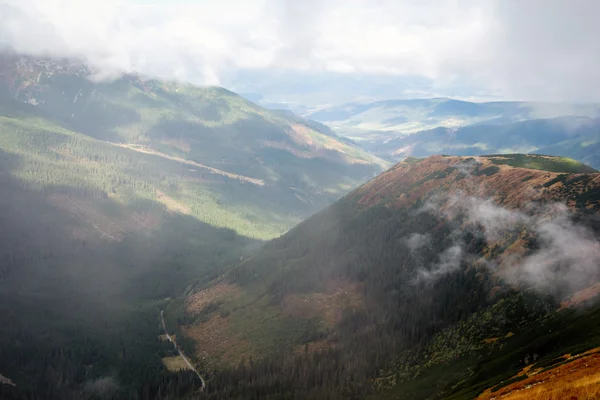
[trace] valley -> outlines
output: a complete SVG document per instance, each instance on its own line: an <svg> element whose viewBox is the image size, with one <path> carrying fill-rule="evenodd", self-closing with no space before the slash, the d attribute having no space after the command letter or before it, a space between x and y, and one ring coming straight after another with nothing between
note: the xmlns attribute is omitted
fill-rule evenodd
<svg viewBox="0 0 600 400"><path fill-rule="evenodd" d="M169 372L160 360L174 349L156 338L162 329L159 312L192 286L209 282L255 251L266 240L272 239L315 211L337 199L354 186L374 176L389 164L338 138L318 123L265 110L226 90L126 76L113 81L97 83L88 79L89 70L77 61L40 59L2 54L0 65L0 216L2 245L0 249L0 368L17 386L2 385L0 398L97 398L100 388L115 398L154 398L159 393L191 397L203 386L192 371ZM179 326L174 314L166 310L167 327ZM184 339L177 341L187 355Z"/></svg>
<svg viewBox="0 0 600 400"><path fill-rule="evenodd" d="M47 59L6 53L0 57L0 369L1 399L306 399L468 399L515 398L532 393L541 396L586 396L594 384L600 334L598 296L600 284L600 173L596 146L599 110L596 105L519 102L474 103L442 98L380 101L327 107L301 115L263 108L226 89L125 74L113 79L94 80L90 69L76 59Z"/></svg>

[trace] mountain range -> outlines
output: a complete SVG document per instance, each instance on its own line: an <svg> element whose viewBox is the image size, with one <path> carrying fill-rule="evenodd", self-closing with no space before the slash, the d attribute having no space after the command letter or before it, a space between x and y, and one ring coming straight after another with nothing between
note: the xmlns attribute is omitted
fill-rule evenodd
<svg viewBox="0 0 600 400"><path fill-rule="evenodd" d="M535 119L545 119L568 116L587 117L594 118L600 116L600 105L589 104L548 103L513 101L491 102L473 102L447 98L431 98L433 99L382 100L373 102L357 103L318 107L304 114L311 118L326 123L342 135L358 140L379 139L388 139L417 132L441 127L448 128L457 128L476 124L499 125Z"/></svg>
<svg viewBox="0 0 600 400"><path fill-rule="evenodd" d="M531 153L571 157L594 167L600 167L600 161L598 157L600 130L600 119L593 119L586 117L558 117L550 119L537 119L499 125L473 125L457 128L437 128L377 143L364 144L364 148L389 159L400 159L407 156L424 157L435 154L462 155L473 155L507 153Z"/></svg>
<svg viewBox="0 0 600 400"><path fill-rule="evenodd" d="M600 186L597 106L511 102L473 103L448 99L404 100L305 108L302 117L288 110L268 110L222 87L200 87L130 74L107 80L79 61L38 58L6 53L0 59L0 398L13 399L381 399L508 399L545 391L556 397L594 395L600 363L600 241ZM578 392L559 392L569 381Z"/></svg>
<svg viewBox="0 0 600 400"><path fill-rule="evenodd" d="M423 157L436 154L461 155L479 155L501 153L528 153L567 156L600 168L600 162L597 158L597 139L600 135L600 106L593 104L542 103L528 102L470 102L444 98L430 99L400 100L385 100L368 103L354 103L338 106L325 107L307 112L307 116L328 124L339 134L353 140L367 150L383 158L393 161L398 161L407 156Z"/></svg>

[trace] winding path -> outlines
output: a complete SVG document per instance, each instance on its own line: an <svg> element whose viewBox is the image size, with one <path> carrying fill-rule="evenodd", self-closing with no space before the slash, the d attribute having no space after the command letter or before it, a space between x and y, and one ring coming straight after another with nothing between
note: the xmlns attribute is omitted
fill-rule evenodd
<svg viewBox="0 0 600 400"><path fill-rule="evenodd" d="M206 389L206 385L205 381L194 366L191 363L181 350L176 343L168 333L165 322L164 317L164 310L161 310L161 320L164 331L167 338L173 345L183 359L187 365L198 377L201 381L202 385L202 390Z"/></svg>

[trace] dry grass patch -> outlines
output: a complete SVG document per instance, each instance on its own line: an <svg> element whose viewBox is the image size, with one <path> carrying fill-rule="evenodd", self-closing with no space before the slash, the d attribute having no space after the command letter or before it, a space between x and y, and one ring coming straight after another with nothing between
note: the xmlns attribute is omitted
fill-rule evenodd
<svg viewBox="0 0 600 400"><path fill-rule="evenodd" d="M561 302L561 309L572 307L576 306L599 295L600 295L600 282L592 286L581 290L575 293L567 299Z"/></svg>
<svg viewBox="0 0 600 400"><path fill-rule="evenodd" d="M201 324L190 326L183 328L185 335L193 339L196 344L196 350L195 354L197 359L202 361L205 368L214 369L224 366L235 366L241 358L257 357L255 350L247 340L243 337L243 333L234 333L230 327L230 322L229 318L223 318L219 315L215 314L207 321Z"/></svg>
<svg viewBox="0 0 600 400"><path fill-rule="evenodd" d="M169 371L174 371L187 370L191 369L189 367L183 358L179 355L171 357L165 357L161 359L163 363Z"/></svg>
<svg viewBox="0 0 600 400"><path fill-rule="evenodd" d="M537 200L549 201L554 199L564 197L559 192L564 188L559 183L548 188L542 186L562 173L514 167L507 165L494 165L490 159L483 157L454 157L432 156L426 159L414 164L404 162L380 175L370 182L362 186L357 192L360 196L358 203L366 207L372 206L386 200L390 206L397 208L410 206L433 190L441 187L452 188L456 193L460 192L461 196L492 197L499 193L503 193L501 201L503 207L510 209L520 208ZM475 167L471 168L470 176L459 179L459 171L468 159L472 159L480 163L477 170L481 173L476 173ZM496 171L490 174L480 172L494 166ZM600 179L600 175L594 179Z"/></svg>
<svg viewBox="0 0 600 400"><path fill-rule="evenodd" d="M191 315L201 312L206 306L212 303L223 301L229 301L237 299L242 295L242 290L236 285L225 282L221 282L216 285L191 295L186 299L186 310Z"/></svg>
<svg viewBox="0 0 600 400"><path fill-rule="evenodd" d="M324 293L296 294L287 295L284 299L283 306L283 314L294 318L307 319L315 317L321 317L326 323L329 328L333 327L339 322L343 311L350 308L359 309L364 308L364 299L360 285L358 284L346 281L332 281L327 284L327 288Z"/></svg>
<svg viewBox="0 0 600 400"><path fill-rule="evenodd" d="M528 373L529 377L525 380L519 381L493 392L489 388L477 398L480 400L527 400L531 399L542 400L595 400L600 399L600 347L585 353L581 356L567 357L574 360L570 363L559 365L552 369L545 371L541 369L534 371L531 365L517 375Z"/></svg>
<svg viewBox="0 0 600 400"><path fill-rule="evenodd" d="M500 339L500 337L496 337L492 338L487 338L482 340L484 343L489 344L494 343Z"/></svg>
<svg viewBox="0 0 600 400"><path fill-rule="evenodd" d="M165 205L167 209L171 212L177 212L186 215L190 214L191 211L189 207L177 201L163 192L157 189L156 194L157 198L161 203Z"/></svg>

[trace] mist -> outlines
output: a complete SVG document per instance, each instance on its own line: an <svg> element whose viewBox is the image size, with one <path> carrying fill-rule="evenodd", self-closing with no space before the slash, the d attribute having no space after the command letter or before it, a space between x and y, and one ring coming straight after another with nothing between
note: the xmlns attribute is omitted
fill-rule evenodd
<svg viewBox="0 0 600 400"><path fill-rule="evenodd" d="M575 222L575 214L563 203L529 204L521 210L509 209L496 204L495 199L460 195L432 198L420 211L432 213L452 223L456 226L452 236L458 239L465 232L482 235L489 248L498 245L503 248L508 247L516 240L524 240L529 242L529 247L524 254L503 255L480 262L474 254L468 254L464 243L459 239L455 240L453 245L442 252L437 263L426 268L420 268L417 272L417 279L436 280L449 273L459 270L461 260L468 258L472 261L477 261L511 285L522 288L533 288L541 293L565 296L586 287L600 279L600 241L590 228L580 223ZM512 235L512 241L505 242ZM525 239L524 233L531 235Z"/></svg>
<svg viewBox="0 0 600 400"><path fill-rule="evenodd" d="M425 96L461 93L463 97L485 95L497 98L552 101L600 101L600 95L593 88L600 84L600 71L595 67L600 61L599 27L594 18L600 13L600 3L590 0L569 4L556 0L523 2L494 0L424 1L416 5L408 1L343 2L339 0L322 2L226 1L207 3L118 0L97 1L41 0L5 0L0 5L0 46L36 56L72 57L82 59L97 71L96 77L109 79L128 72L207 85L229 85L247 72L262 71L268 76L288 71L300 73L292 84L300 84L304 74L324 75L402 78L409 82L413 92ZM236 84L242 85L252 83L243 79Z"/></svg>

